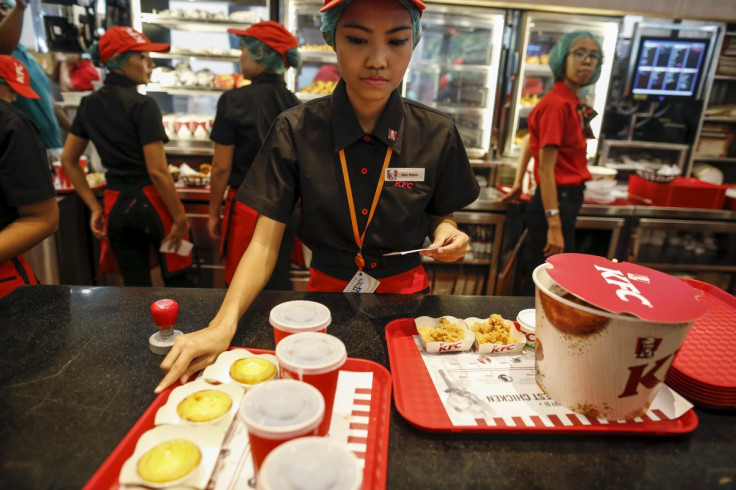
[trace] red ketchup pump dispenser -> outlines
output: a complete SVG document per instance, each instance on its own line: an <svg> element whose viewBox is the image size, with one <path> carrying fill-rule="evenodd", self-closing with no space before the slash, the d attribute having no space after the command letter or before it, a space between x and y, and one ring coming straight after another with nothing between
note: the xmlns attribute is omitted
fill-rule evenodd
<svg viewBox="0 0 736 490"><path fill-rule="evenodd" d="M159 331L150 336L149 341L150 350L155 354L166 355L173 345L176 336L181 335L182 331L174 330L173 327L178 315L178 303L170 299L163 299L154 302L151 306L151 312L154 320L159 327Z"/></svg>

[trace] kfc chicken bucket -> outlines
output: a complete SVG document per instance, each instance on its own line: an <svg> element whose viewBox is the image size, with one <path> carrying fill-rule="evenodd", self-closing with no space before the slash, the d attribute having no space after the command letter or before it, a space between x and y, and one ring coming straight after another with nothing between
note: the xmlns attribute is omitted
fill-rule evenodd
<svg viewBox="0 0 736 490"><path fill-rule="evenodd" d="M567 408L593 417L614 420L630 420L642 415L653 401L671 363L694 321L706 314L707 305L697 299L700 292L683 281L663 273L631 263L610 261L602 257L582 254L560 254L548 258L546 263L536 268L533 277L536 287L536 381L547 395Z"/></svg>

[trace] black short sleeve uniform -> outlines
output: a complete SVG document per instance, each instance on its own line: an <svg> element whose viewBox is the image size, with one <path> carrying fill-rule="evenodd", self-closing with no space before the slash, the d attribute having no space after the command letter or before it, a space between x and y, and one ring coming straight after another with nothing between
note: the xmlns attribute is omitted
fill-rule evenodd
<svg viewBox="0 0 736 490"><path fill-rule="evenodd" d="M29 117L7 102L0 100L0 230L5 228L19 217L18 208L48 200L56 196L46 154L46 150L38 129Z"/></svg>
<svg viewBox="0 0 736 490"><path fill-rule="evenodd" d="M274 73L263 73L252 79L251 84L223 93L218 101L217 112L210 138L213 142L224 145L234 145L233 164L227 184L232 188L238 188L250 167L275 118L285 110L300 104L299 99L287 89L282 75Z"/></svg>
<svg viewBox="0 0 736 490"><path fill-rule="evenodd" d="M103 166L107 169L106 176L108 187L112 189L134 185L150 185L151 181L146 168L143 150L143 146L156 141L168 142L163 126L160 109L154 98L138 93L135 83L123 75L115 73L107 73L103 88L82 99L70 132L79 137L93 141L102 161Z"/></svg>
<svg viewBox="0 0 736 490"><path fill-rule="evenodd" d="M344 148L360 233L364 230L379 178L385 180L375 214L367 230L362 253L366 262L365 271L379 279L410 270L421 263L418 255L383 257L387 252L419 248L430 231L430 217L449 214L473 202L479 194L479 188L457 129L447 116L426 106L400 97L397 91L392 94L372 134L366 134L362 129L348 100L344 82L340 81L332 95L311 101L286 111L277 118L236 197L262 214L282 222L287 220L297 200L301 199L302 215L298 230L299 238L313 251L312 266L336 278L349 280L357 270L354 260L357 251L338 151ZM424 179L411 182L386 180L381 171L388 145L394 150L388 169L420 169L424 171Z"/></svg>

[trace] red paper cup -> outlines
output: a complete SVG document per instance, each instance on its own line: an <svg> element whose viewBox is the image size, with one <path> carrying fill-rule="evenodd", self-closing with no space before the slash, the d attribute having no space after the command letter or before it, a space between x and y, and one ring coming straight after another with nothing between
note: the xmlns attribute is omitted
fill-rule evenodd
<svg viewBox="0 0 736 490"><path fill-rule="evenodd" d="M274 330L275 345L278 345L281 340L287 336L295 333L310 332L318 332L325 333L331 321L330 309L318 302L299 300L282 303L278 305L271 310L269 320Z"/></svg>
<svg viewBox="0 0 736 490"><path fill-rule="evenodd" d="M346 348L341 340L329 334L316 332L305 332L291 335L283 339L276 347L275 354L279 363L279 371L282 379L290 379L303 381L317 388L325 399L325 415L317 431L317 435L323 436L327 434L331 423L333 407L340 367L344 364L347 358Z"/></svg>
<svg viewBox="0 0 736 490"><path fill-rule="evenodd" d="M262 465L257 483L256 490L271 490L305 488L304 482L308 480L310 488L341 490L359 490L362 483L362 472L357 457L345 446L323 437L303 437L283 444L270 453Z"/></svg>
<svg viewBox="0 0 736 490"><path fill-rule="evenodd" d="M293 380L273 380L255 386L246 392L240 404L239 414L247 429L254 468L256 476L267 455L275 448L287 441L300 437L316 435L317 428L325 414L325 402L320 392L309 384Z"/></svg>

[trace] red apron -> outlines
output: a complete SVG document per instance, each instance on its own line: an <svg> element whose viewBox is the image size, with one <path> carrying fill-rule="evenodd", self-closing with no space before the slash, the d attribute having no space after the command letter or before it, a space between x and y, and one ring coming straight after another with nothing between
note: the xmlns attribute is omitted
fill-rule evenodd
<svg viewBox="0 0 736 490"><path fill-rule="evenodd" d="M172 220L165 206L158 193L153 185L149 185L141 189L159 218L163 227L164 236L168 236L171 230L172 224ZM172 275L185 269L192 266L192 256L191 252L186 256L168 252L160 254L161 267L162 273L165 277ZM101 240L100 267L99 274L112 273L120 271L119 266L116 260L107 240ZM106 189L104 192L104 206L105 226L107 227L108 218L111 211L120 194L120 191ZM191 236L187 235L186 239L191 241Z"/></svg>
<svg viewBox="0 0 736 490"><path fill-rule="evenodd" d="M406 272L379 279L380 284L375 292L379 294L412 294L429 293L429 285L428 278L425 271L421 265ZM306 291L315 292L343 292L349 281L338 279L323 273L316 269L310 267L310 276Z"/></svg>
<svg viewBox="0 0 736 490"><path fill-rule="evenodd" d="M221 255L225 257L225 284L230 284L239 263L253 236L258 216L256 211L234 198L236 190L231 188L227 195L222 226L222 233L220 251Z"/></svg>
<svg viewBox="0 0 736 490"><path fill-rule="evenodd" d="M21 254L16 257L11 259L0 265L0 299L21 285L30 284L40 284L30 266L25 260Z"/></svg>

